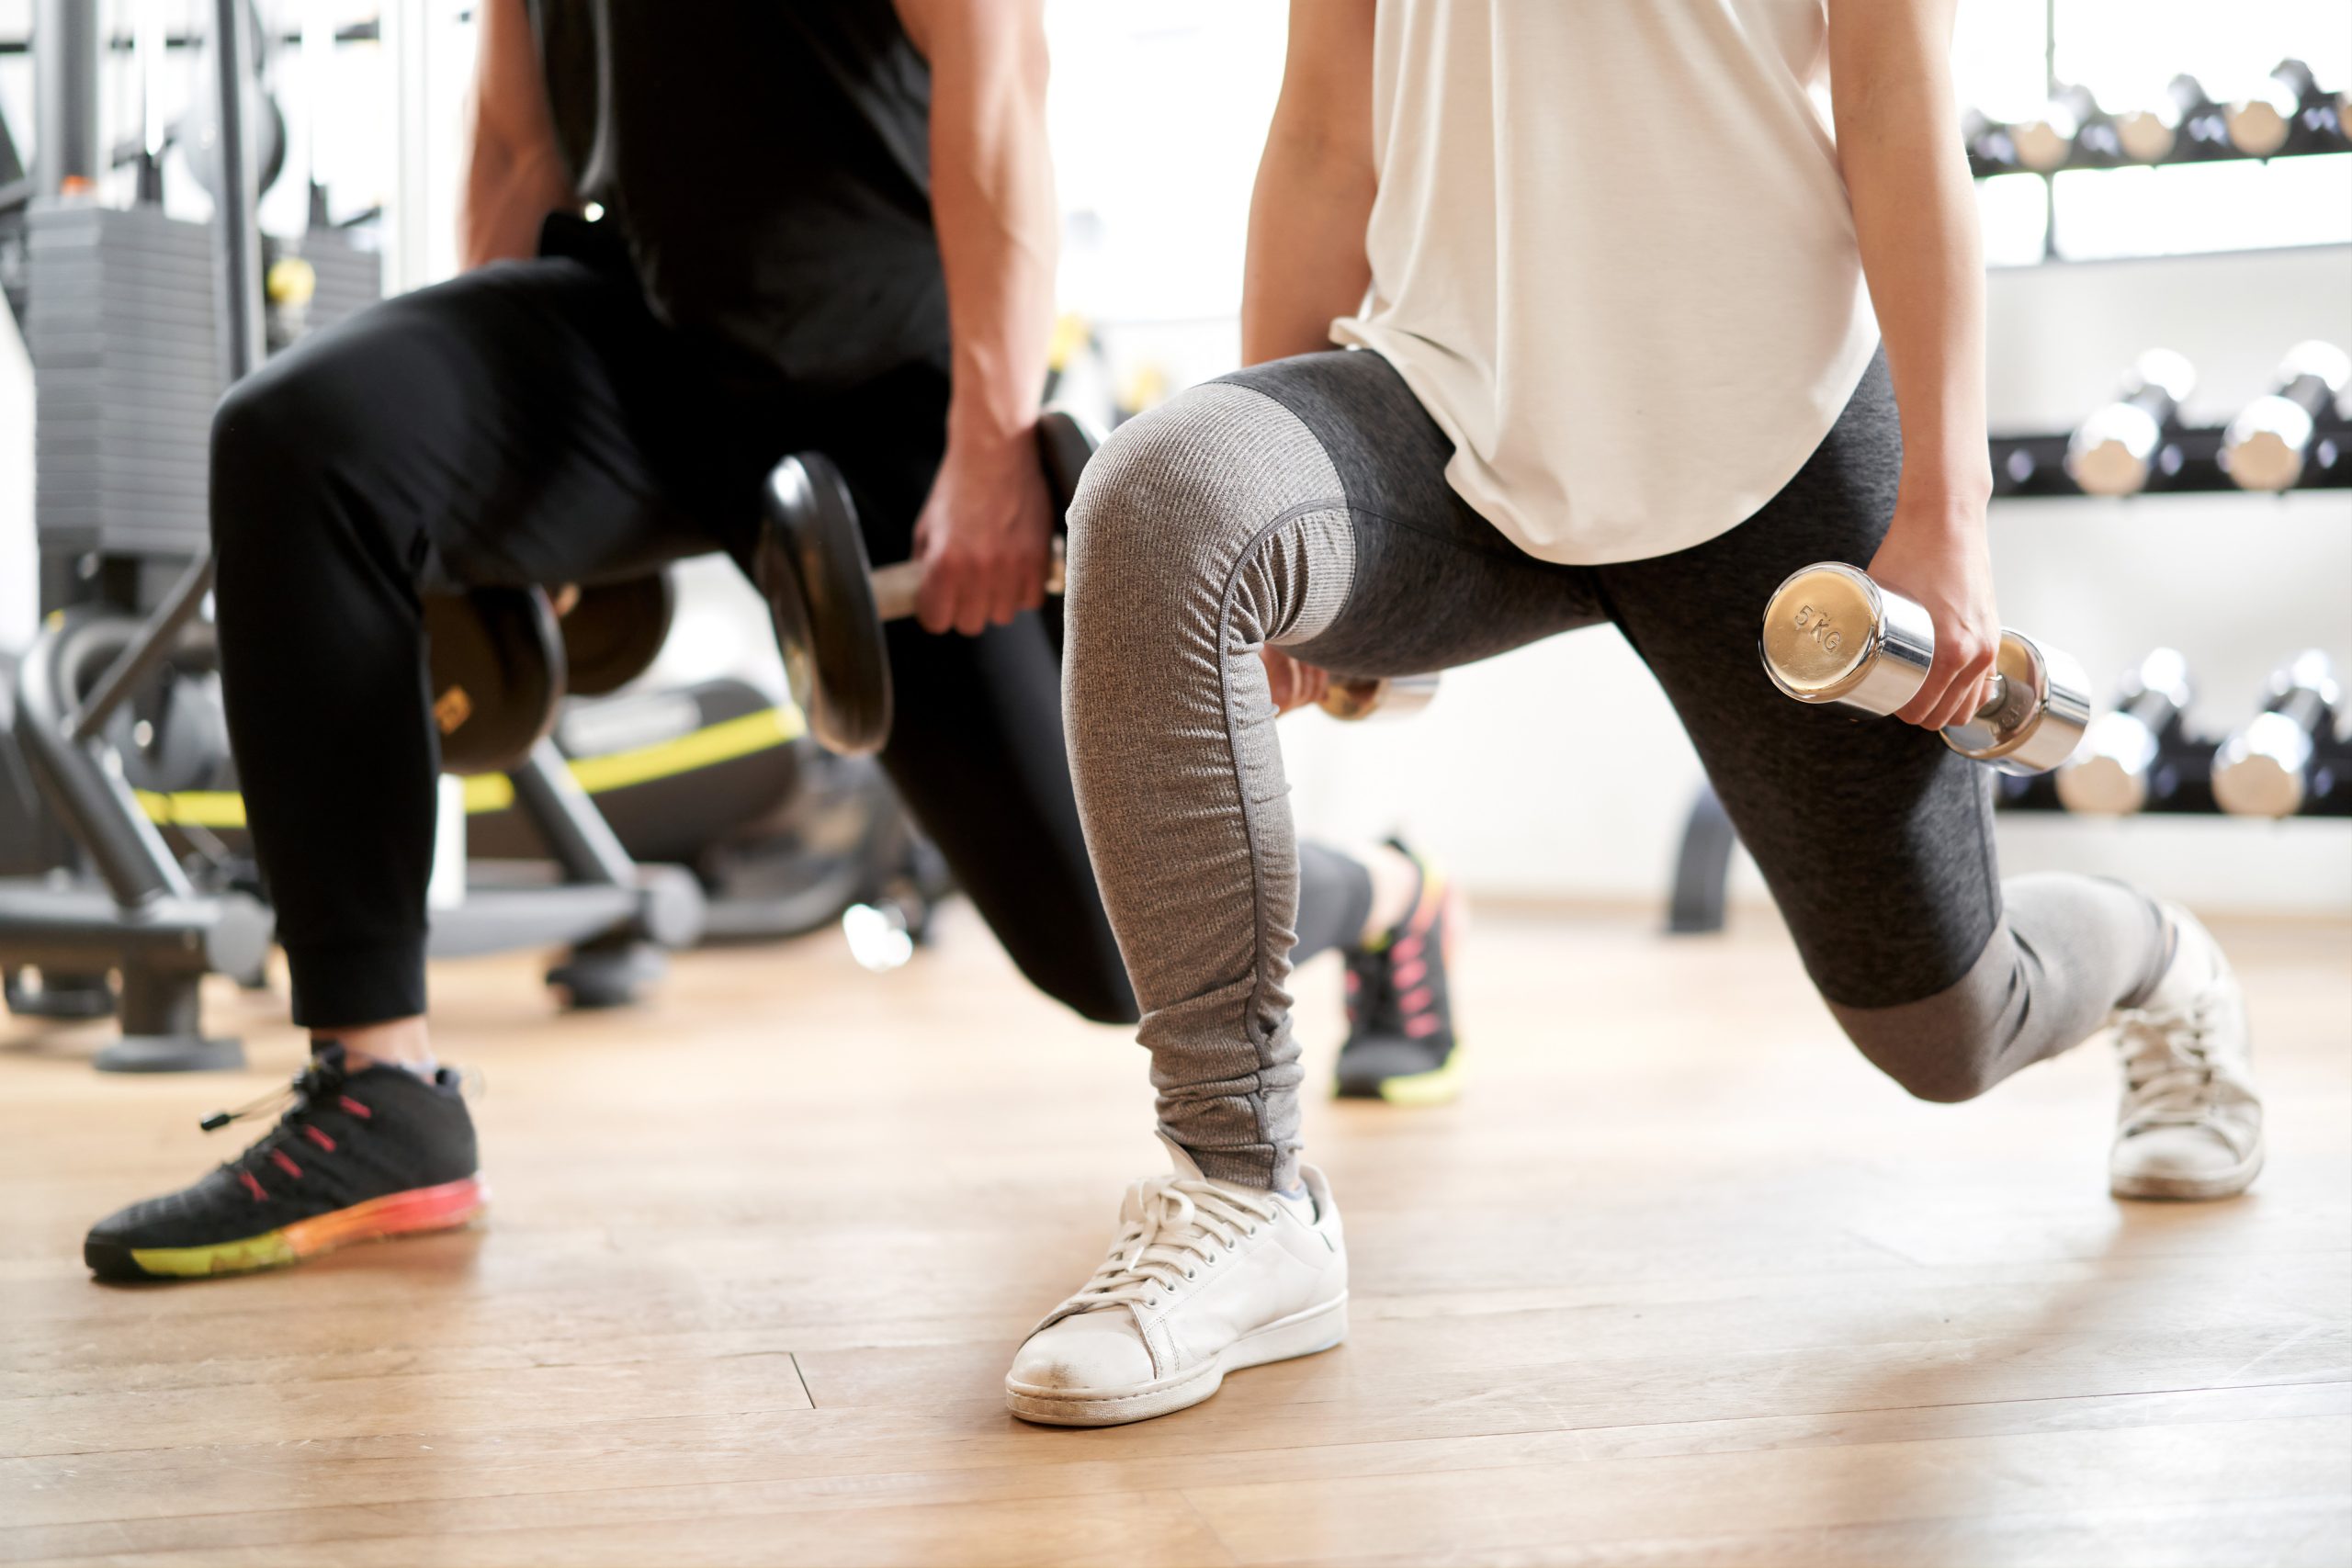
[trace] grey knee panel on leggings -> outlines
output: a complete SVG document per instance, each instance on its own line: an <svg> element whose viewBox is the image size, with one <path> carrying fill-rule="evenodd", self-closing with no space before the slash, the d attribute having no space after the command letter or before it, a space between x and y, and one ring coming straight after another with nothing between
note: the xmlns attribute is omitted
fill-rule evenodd
<svg viewBox="0 0 2352 1568"><path fill-rule="evenodd" d="M1119 429L1090 465L1070 512L1066 667L1065 711L1080 803L1114 931L1152 936L1122 948L1142 1014L1138 1040L1152 1051L1160 1123L1213 1177L1286 1187L1295 1179L1300 1067L1289 1024L1288 955L1295 936L1298 866L1261 643L1302 641L1321 632L1346 604L1353 569L1344 491L1323 447L1297 419L1264 395L1227 384L1198 387ZM1170 910L1196 906L1205 894L1222 909L1252 911L1249 921L1171 922ZM1157 822L1153 834L1097 834L1094 823ZM1170 726L1185 738L1179 766ZM1195 976L1226 977L1204 991Z"/></svg>
<svg viewBox="0 0 2352 1568"><path fill-rule="evenodd" d="M1862 1054L1916 1097L1953 1103L1974 1098L2021 1067L2064 1051L2100 1028L2112 1006L2144 996L2159 980L2170 946L2165 920L2156 904L2122 883L2070 874L2041 874L2011 878L2003 885L2007 917L1962 978L1929 997L1894 1006L1867 1009L1827 1003L1840 1025ZM2130 976L2120 998L2109 987L2066 983L2071 976Z"/></svg>

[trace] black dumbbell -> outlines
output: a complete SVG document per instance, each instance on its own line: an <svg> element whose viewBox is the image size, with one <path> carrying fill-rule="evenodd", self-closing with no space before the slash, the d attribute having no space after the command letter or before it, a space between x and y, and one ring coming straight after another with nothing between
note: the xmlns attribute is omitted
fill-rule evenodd
<svg viewBox="0 0 2352 1568"><path fill-rule="evenodd" d="M648 670L664 644L674 615L675 590L664 569L629 578L548 592L537 587L488 587L424 597L429 684L444 772L460 774L504 773L517 765L553 728L567 695L602 695L616 691Z"/></svg>
<svg viewBox="0 0 2352 1568"><path fill-rule="evenodd" d="M2075 757L2059 770L2055 780L2059 800L2068 811L2090 815L2126 816L2140 812L2161 792L2160 759L2177 737L2192 694L2185 658L2175 649L2161 647L2146 655L2122 680L2115 708L2093 719Z"/></svg>
<svg viewBox="0 0 2352 1568"><path fill-rule="evenodd" d="M613 581L585 584L559 596L560 632L571 694L599 697L618 690L649 670L663 648L675 616L676 589L670 570L663 569Z"/></svg>
<svg viewBox="0 0 2352 1568"><path fill-rule="evenodd" d="M2095 411L2072 433L2065 460L2066 473L2087 494L2120 495L2137 493L2147 486L2168 434L2177 427L2178 408L2195 388L2195 370L2185 357L2169 350L2154 349L2142 353L2123 378L2118 400Z"/></svg>
<svg viewBox="0 0 2352 1568"><path fill-rule="evenodd" d="M1933 621L1924 607L1875 583L1865 572L1842 563L1823 562L1794 572L1775 591L1766 609L1759 648L1768 676L1783 694L1807 704L1835 704L1872 715L1894 715L1916 696L1934 661ZM2073 658L2004 628L1989 698L1970 719L1940 731L1951 750L2014 774L2039 773L2064 763L2081 739L2089 717L2088 683Z"/></svg>
<svg viewBox="0 0 2352 1568"><path fill-rule="evenodd" d="M2212 769L2213 794L2222 809L2233 815L2283 818L2301 811L2311 792L2312 772L2321 741L2331 738L2342 698L2329 659L2322 649L2307 649L2270 677L2263 711L2225 740L2215 754Z"/></svg>
<svg viewBox="0 0 2352 1568"><path fill-rule="evenodd" d="M754 561L754 581L768 601L792 695L807 717L809 733L831 750L854 756L876 751L888 740L894 707L883 623L913 614L924 568L915 561L871 569L851 495L838 470L821 453L803 453L786 459L772 472L765 490L762 533ZM1036 429L1058 530L1046 591L1061 591L1059 529L1097 439L1079 420L1061 411L1047 411ZM1438 684L1435 674L1388 679L1335 677L1320 706L1337 717L1402 716L1425 705Z"/></svg>
<svg viewBox="0 0 2352 1568"><path fill-rule="evenodd" d="M1973 174L1987 175L2018 172L2024 168L2015 140L2015 128L2005 122L1995 120L1974 107L1964 109L1962 118L1962 137Z"/></svg>
<svg viewBox="0 0 2352 1568"><path fill-rule="evenodd" d="M2301 480L2321 432L2339 424L2338 400L2352 389L2352 358L2335 344L2312 339L2291 348L2276 373L2273 391L2251 402L2227 425L2220 453L2221 465L2239 487L2252 491L2284 491Z"/></svg>
<svg viewBox="0 0 2352 1568"><path fill-rule="evenodd" d="M493 587L424 598L433 717L441 737L441 770L460 774L500 773L512 768L551 731L567 689L567 669L561 631L548 595L537 588Z"/></svg>

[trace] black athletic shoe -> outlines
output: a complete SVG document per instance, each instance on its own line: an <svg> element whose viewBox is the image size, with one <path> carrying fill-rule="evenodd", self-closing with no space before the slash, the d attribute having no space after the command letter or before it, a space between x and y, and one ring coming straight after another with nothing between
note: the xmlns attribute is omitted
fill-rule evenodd
<svg viewBox="0 0 2352 1568"><path fill-rule="evenodd" d="M476 1139L454 1071L443 1067L431 1082L401 1067L379 1066L348 1073L341 1045L323 1047L288 1089L238 1111L205 1119L208 1132L291 1100L276 1127L242 1155L186 1189L131 1205L94 1225L85 1243L85 1260L99 1280L122 1280L204 1277L284 1266L356 1242L463 1226L483 1210L489 1195L476 1170Z"/></svg>
<svg viewBox="0 0 2352 1568"><path fill-rule="evenodd" d="M1464 920L1461 895L1442 872L1395 840L1390 845L1415 861L1421 873L1420 886L1408 916L1384 937L1347 954L1346 983L1350 1032L1339 1057L1336 1093L1342 1098L1374 1098L1404 1105L1434 1105L1451 1101L1460 1092L1458 1043L1452 1014L1448 961Z"/></svg>

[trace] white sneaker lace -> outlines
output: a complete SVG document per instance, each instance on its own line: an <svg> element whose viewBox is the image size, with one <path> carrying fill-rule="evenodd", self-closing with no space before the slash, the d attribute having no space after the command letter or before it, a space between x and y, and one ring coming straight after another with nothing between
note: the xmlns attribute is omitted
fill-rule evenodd
<svg viewBox="0 0 2352 1568"><path fill-rule="evenodd" d="M1138 1181L1132 1190L1141 1217L1128 1224L1088 1283L1056 1309L1058 1316L1122 1304L1159 1305L1162 1294L1173 1296L1182 1282L1194 1279L1200 1270L1238 1249L1239 1243L1276 1218L1276 1199L1271 1194L1245 1194L1204 1179L1169 1176Z"/></svg>
<svg viewBox="0 0 2352 1568"><path fill-rule="evenodd" d="M2165 1125L2193 1126L2207 1124L2220 1108L2216 1081L2227 1075L2208 1050L2215 997L2209 992L2183 1008L2131 1010L2117 1017L2126 1082L2125 1135Z"/></svg>

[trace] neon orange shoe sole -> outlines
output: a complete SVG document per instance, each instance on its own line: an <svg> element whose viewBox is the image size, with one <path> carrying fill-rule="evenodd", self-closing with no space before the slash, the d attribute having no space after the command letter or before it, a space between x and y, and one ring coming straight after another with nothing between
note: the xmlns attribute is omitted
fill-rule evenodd
<svg viewBox="0 0 2352 1568"><path fill-rule="evenodd" d="M113 1280L189 1279L243 1273L288 1266L354 1244L462 1228L485 1213L490 1196L487 1184L477 1176L436 1186L401 1191L249 1236L202 1246L181 1247L134 1247L114 1243L85 1241L85 1261L99 1279Z"/></svg>

